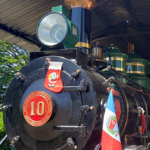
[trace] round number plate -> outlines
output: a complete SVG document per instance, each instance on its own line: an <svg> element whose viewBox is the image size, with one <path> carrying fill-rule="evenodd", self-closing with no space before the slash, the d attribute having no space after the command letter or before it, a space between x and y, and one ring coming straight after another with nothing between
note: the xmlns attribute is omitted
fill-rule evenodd
<svg viewBox="0 0 150 150"><path fill-rule="evenodd" d="M25 119L30 125L38 127L38 126L42 126L43 125L48 121L52 114L52 108L53 110L52 101L49 95L46 93L42 91L36 91L34 92L33 92L29 95L27 97L24 103L23 108L23 114Z"/></svg>

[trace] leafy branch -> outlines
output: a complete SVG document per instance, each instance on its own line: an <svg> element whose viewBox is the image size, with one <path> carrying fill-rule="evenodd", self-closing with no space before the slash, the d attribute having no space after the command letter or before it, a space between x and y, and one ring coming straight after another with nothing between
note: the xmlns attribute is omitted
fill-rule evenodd
<svg viewBox="0 0 150 150"><path fill-rule="evenodd" d="M0 103L2 103L4 97L1 96L1 95L5 95L5 93L10 82L13 78L16 73L17 72L25 65L28 63L29 59L29 53L28 51L23 49L17 45L15 44L9 44L5 42L0 40L0 98Z"/></svg>

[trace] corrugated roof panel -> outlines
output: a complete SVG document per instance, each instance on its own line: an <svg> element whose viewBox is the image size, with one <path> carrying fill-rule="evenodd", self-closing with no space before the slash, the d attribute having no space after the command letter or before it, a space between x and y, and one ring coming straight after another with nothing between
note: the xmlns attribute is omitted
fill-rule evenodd
<svg viewBox="0 0 150 150"><path fill-rule="evenodd" d="M92 39L98 38L103 32L104 37L110 35L114 37L104 39L99 41L105 46L107 46L113 43L121 49L122 51L127 52L127 41L134 41L134 44L137 45L141 44L148 52L148 46L145 37L149 39L150 35L146 35L123 36L120 34L126 34L129 32L139 33L142 30L139 30L127 27L123 27L115 30L115 28L120 24L126 24L127 26L127 21L129 21L128 26L132 25L136 26L141 25L140 27L145 27L150 29L149 22L150 14L150 10L149 8L150 4L150 0L132 0L128 1L124 0L97 0L98 5L92 12L93 19L92 22ZM45 0L41 1L37 0L0 0L0 24L4 24L8 27L11 27L11 31L15 30L22 34L26 37L34 40L38 42L36 36L36 30L37 24L43 15L51 11L51 7L63 4L63 0ZM15 43L29 50L36 51L40 48L35 45L30 44L30 43L7 32L0 30L0 39L5 40L8 42ZM114 30L114 31L110 33L106 31ZM119 37L115 37L116 35L120 35ZM92 45L96 44L94 42Z"/></svg>

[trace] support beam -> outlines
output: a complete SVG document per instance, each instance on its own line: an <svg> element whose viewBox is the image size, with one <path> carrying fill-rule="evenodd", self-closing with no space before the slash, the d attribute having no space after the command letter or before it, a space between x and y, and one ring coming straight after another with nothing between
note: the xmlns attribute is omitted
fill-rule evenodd
<svg viewBox="0 0 150 150"><path fill-rule="evenodd" d="M150 28L145 28L134 25L129 25L127 26L135 29L138 29L142 31L150 31Z"/></svg>
<svg viewBox="0 0 150 150"><path fill-rule="evenodd" d="M0 29L1 29L11 34L24 40L30 43L39 46L37 47L41 47L41 44L37 41L30 38L28 37L30 36L23 34L25 33L19 32L16 30L11 29L13 28L8 27L5 25L0 23Z"/></svg>
<svg viewBox="0 0 150 150"><path fill-rule="evenodd" d="M114 35L101 37L95 39L91 42L95 42L99 40L104 40L105 39L117 37L121 37L134 36L146 34L150 34L150 31L146 32L148 31L143 31L145 32L136 32L123 34Z"/></svg>
<svg viewBox="0 0 150 150"><path fill-rule="evenodd" d="M147 34L148 33L150 32L150 29L146 28L139 27L135 25L128 25L124 23L117 25L115 28L111 29L110 28L98 33L99 34L94 34L96 35L92 37L92 42L94 40L105 36L106 38L106 35L114 32L118 29L122 27L124 27L128 28L129 26L129 28L140 29L142 33L140 34L143 34L143 32Z"/></svg>
<svg viewBox="0 0 150 150"><path fill-rule="evenodd" d="M129 0L121 0L124 6L127 10L132 18L134 22L137 27L141 28L141 26L137 21L135 18L136 18L136 16L133 11L129 8L129 4L132 2ZM150 44L147 40L144 34L141 34L143 38L147 44L150 49ZM139 32L141 32L141 29L139 29Z"/></svg>
<svg viewBox="0 0 150 150"><path fill-rule="evenodd" d="M121 23L116 26L115 27L115 28L110 27L113 28L111 30L109 26L109 28L100 32L99 31L96 35L95 33L93 37L92 38L92 39L96 39L95 38L104 36L113 32L117 32L115 31L123 27L127 27L127 24L123 23Z"/></svg>

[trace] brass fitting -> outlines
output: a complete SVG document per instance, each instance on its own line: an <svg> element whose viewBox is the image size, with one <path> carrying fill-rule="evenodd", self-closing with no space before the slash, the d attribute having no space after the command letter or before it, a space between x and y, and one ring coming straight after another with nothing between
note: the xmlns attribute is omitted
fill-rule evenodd
<svg viewBox="0 0 150 150"><path fill-rule="evenodd" d="M137 108L138 117L141 117L141 112L142 114L141 108Z"/></svg>
<svg viewBox="0 0 150 150"><path fill-rule="evenodd" d="M74 149L77 149L77 146L75 144Z"/></svg>
<svg viewBox="0 0 150 150"><path fill-rule="evenodd" d="M75 71L79 74L81 71L79 70Z"/></svg>
<svg viewBox="0 0 150 150"><path fill-rule="evenodd" d="M129 135L125 135L124 142L124 148L122 149L126 149L127 146L128 148L127 141L128 141L127 136Z"/></svg>
<svg viewBox="0 0 150 150"><path fill-rule="evenodd" d="M107 90L109 93L109 89L110 89L108 86Z"/></svg>
<svg viewBox="0 0 150 150"><path fill-rule="evenodd" d="M142 134L142 127L140 126L138 126L138 130L139 134Z"/></svg>
<svg viewBox="0 0 150 150"><path fill-rule="evenodd" d="M10 110L12 106L10 105L6 105L1 108L8 110L9 108Z"/></svg>
<svg viewBox="0 0 150 150"><path fill-rule="evenodd" d="M66 7L70 9L74 8L79 7L87 9L91 11L92 10L97 6L97 4L96 0L65 0L64 4L65 2L65 6L68 6Z"/></svg>
<svg viewBox="0 0 150 150"><path fill-rule="evenodd" d="M89 107L90 110L93 110L94 108L94 106Z"/></svg>
<svg viewBox="0 0 150 150"><path fill-rule="evenodd" d="M97 40L96 45L100 45L99 40L98 42Z"/></svg>
<svg viewBox="0 0 150 150"><path fill-rule="evenodd" d="M127 137L125 135L124 142L125 142L125 146L127 146Z"/></svg>
<svg viewBox="0 0 150 150"><path fill-rule="evenodd" d="M5 107L7 106L3 106L3 109L7 108Z"/></svg>
<svg viewBox="0 0 150 150"><path fill-rule="evenodd" d="M17 76L20 75L20 72L17 72L16 74Z"/></svg>
<svg viewBox="0 0 150 150"><path fill-rule="evenodd" d="M49 58L46 58L46 61L49 61Z"/></svg>

